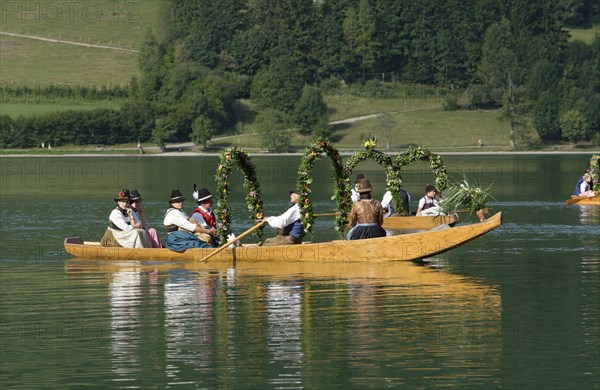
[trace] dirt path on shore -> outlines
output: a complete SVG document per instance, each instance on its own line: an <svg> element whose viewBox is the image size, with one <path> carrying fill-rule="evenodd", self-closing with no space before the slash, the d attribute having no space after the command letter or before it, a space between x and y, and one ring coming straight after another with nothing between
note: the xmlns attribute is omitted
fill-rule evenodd
<svg viewBox="0 0 600 390"><path fill-rule="evenodd" d="M47 42L74 45L95 48L114 50L125 51L138 54L139 50L130 49L121 47L104 45L96 44L90 44L79 42L48 38L37 36L6 32L0 31L0 35L4 35L23 38L38 40Z"/></svg>

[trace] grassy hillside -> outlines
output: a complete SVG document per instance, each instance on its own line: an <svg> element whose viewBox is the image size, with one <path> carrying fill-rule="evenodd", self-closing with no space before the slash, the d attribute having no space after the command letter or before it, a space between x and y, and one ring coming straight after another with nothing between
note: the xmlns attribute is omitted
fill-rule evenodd
<svg viewBox="0 0 600 390"><path fill-rule="evenodd" d="M587 29L566 29L570 35L570 39L571 41L575 40L579 40L584 42L588 44L592 43L596 35L600 35L600 25L597 25Z"/></svg>
<svg viewBox="0 0 600 390"><path fill-rule="evenodd" d="M105 45L136 50L140 47L145 31L149 28L156 30L158 26L158 13L162 0L138 2L129 1L97 0L90 2L59 2L47 0L26 0L15 2L3 2L0 12L1 24L0 31L88 44ZM0 80L5 83L66 83L103 84L126 83L135 75L139 75L136 53L116 50L85 47L64 43L53 43L27 38L0 35Z"/></svg>

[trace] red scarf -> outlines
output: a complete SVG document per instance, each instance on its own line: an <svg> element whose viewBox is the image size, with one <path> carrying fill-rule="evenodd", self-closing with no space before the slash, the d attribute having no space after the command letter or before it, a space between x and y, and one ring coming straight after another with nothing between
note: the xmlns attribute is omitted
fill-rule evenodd
<svg viewBox="0 0 600 390"><path fill-rule="evenodd" d="M192 214L196 213L200 213L203 217L206 223L211 227L216 228L216 219L213 213L212 212L208 213L205 211L200 207L196 208Z"/></svg>

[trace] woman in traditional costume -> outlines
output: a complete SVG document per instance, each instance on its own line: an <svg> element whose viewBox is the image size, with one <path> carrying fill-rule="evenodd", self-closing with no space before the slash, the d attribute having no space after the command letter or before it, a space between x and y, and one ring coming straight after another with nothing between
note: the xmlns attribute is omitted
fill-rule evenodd
<svg viewBox="0 0 600 390"><path fill-rule="evenodd" d="M152 248L163 248L161 243L157 232L155 228L148 228L146 224L145 216L145 212L142 206L143 199L140 194L137 190L133 190L130 192L131 200L131 206L135 220L141 224L141 228L145 230L148 235L149 240Z"/></svg>
<svg viewBox="0 0 600 390"><path fill-rule="evenodd" d="M368 179L364 178L359 180L357 190L360 195L360 199L353 204L349 218L349 222L352 227L347 236L348 240L382 237L386 237L386 232L382 227L384 215L384 210L379 201L371 198L372 187Z"/></svg>
<svg viewBox="0 0 600 390"><path fill-rule="evenodd" d="M117 208L113 209L110 215L107 229L101 241L101 246L132 248L147 248L152 247L146 232L142 227L141 223L135 219L132 208L130 206L130 194L128 190L121 190L115 200L117 203Z"/></svg>

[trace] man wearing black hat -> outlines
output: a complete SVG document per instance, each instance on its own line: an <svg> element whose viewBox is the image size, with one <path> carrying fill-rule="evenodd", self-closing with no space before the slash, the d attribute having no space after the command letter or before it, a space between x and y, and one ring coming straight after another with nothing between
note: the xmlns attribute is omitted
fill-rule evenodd
<svg viewBox="0 0 600 390"><path fill-rule="evenodd" d="M214 247L218 246L218 241L216 236L217 232L216 217L212 209L213 200L211 194L207 188L202 188L198 191L194 183L194 191L193 196L197 201L198 207L193 212L191 218L199 226L204 230L200 233L195 233L199 238Z"/></svg>
<svg viewBox="0 0 600 390"><path fill-rule="evenodd" d="M295 190L290 190L290 201L293 205L284 213L275 217L267 217L267 223L272 227L278 230L282 228L282 234L272 238L266 239L262 245L268 246L279 245L301 244L304 234L304 228L301 222L301 213L298 205L299 193Z"/></svg>
<svg viewBox="0 0 600 390"><path fill-rule="evenodd" d="M183 251L189 248L210 248L212 246L199 239L194 233L206 230L194 223L189 221L189 218L182 209L185 198L184 198L179 189L174 189L171 193L171 197L169 200L169 208L165 215L163 223L168 233L165 242L167 248L176 251Z"/></svg>

